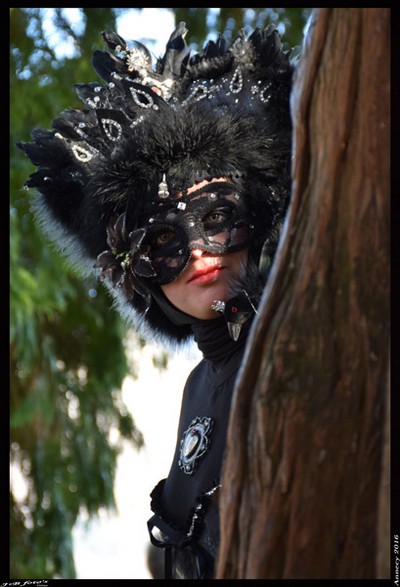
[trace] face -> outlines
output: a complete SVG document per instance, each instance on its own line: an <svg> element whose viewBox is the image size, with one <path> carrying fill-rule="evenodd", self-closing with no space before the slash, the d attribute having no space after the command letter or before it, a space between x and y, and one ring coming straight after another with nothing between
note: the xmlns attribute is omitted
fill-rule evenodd
<svg viewBox="0 0 400 587"><path fill-rule="evenodd" d="M231 295L231 282L243 277L245 273L248 255L248 247L241 250L229 253L215 254L199 249L193 249L189 262L184 271L172 282L160 287L169 301L178 309L196 318L203 319L219 318L219 314L210 307L215 300L227 301ZM188 193L195 191L211 182L204 181L189 189ZM212 181L222 181L218 179Z"/></svg>

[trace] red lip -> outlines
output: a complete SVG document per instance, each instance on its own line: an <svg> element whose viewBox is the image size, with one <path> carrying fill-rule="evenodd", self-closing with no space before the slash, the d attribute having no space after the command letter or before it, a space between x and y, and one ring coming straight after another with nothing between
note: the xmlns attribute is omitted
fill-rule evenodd
<svg viewBox="0 0 400 587"><path fill-rule="evenodd" d="M213 265L200 269L196 270L189 278L186 283L189 283L195 281L199 283L207 282L212 280L216 278L220 272L224 267L217 265Z"/></svg>

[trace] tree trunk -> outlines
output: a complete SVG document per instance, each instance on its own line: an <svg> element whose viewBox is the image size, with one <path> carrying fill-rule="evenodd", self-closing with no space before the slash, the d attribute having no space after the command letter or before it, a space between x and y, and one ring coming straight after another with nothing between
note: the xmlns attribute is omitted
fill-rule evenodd
<svg viewBox="0 0 400 587"><path fill-rule="evenodd" d="M327 8L314 10L291 97L294 129L294 151L292 200L278 253L260 308L236 389L229 428L221 501L221 544L216 577L226 579L372 579L389 577L388 512L388 428L389 343L389 194L390 10L386 8Z"/></svg>

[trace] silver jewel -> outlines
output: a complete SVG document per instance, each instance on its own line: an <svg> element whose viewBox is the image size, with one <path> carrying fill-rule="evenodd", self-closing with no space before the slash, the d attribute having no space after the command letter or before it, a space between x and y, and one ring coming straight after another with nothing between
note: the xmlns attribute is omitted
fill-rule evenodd
<svg viewBox="0 0 400 587"><path fill-rule="evenodd" d="M174 80L169 78L161 82L149 76L145 76L142 81L143 84L151 88L154 93L160 96L167 101L172 97L172 91L174 84ZM158 106L154 105L153 108L158 110Z"/></svg>
<svg viewBox="0 0 400 587"><path fill-rule="evenodd" d="M86 127L86 124L82 122L78 124L80 125L74 127L74 129L77 133L80 136L85 139L89 137L88 136L82 129Z"/></svg>
<svg viewBox="0 0 400 587"><path fill-rule="evenodd" d="M209 439L209 435L212 429L213 421L211 418L205 417L196 417L190 424L188 428L184 433L180 445L180 457L178 463L179 467L183 470L185 474L192 474L197 466L197 462L206 452L210 446Z"/></svg>
<svg viewBox="0 0 400 587"><path fill-rule="evenodd" d="M259 99L262 103L267 104L271 98L271 94L266 92L268 92L271 88L273 83L269 82L267 82L262 88L261 85L262 84L261 80L257 80L257 85L252 85L250 90L252 95L254 95L254 96L258 94Z"/></svg>
<svg viewBox="0 0 400 587"><path fill-rule="evenodd" d="M122 80L123 78L123 77L114 71L112 72L111 72L110 76L117 80Z"/></svg>
<svg viewBox="0 0 400 587"><path fill-rule="evenodd" d="M177 207L178 209L185 210L187 205L185 204L187 203L182 202L178 202Z"/></svg>
<svg viewBox="0 0 400 587"><path fill-rule="evenodd" d="M207 497L211 497L217 490L221 488L221 484L218 484L218 485L214 487L205 494Z"/></svg>
<svg viewBox="0 0 400 587"><path fill-rule="evenodd" d="M196 506L195 511L192 517L191 524L191 525L187 534L187 538L191 538L194 532L197 520L201 518L202 512L204 508L204 506L203 501ZM220 483L204 494L204 497L210 498L215 492L221 488L221 487Z"/></svg>
<svg viewBox="0 0 400 587"><path fill-rule="evenodd" d="M87 98L86 100L86 104L91 108L96 108L97 106L97 105L91 98Z"/></svg>
<svg viewBox="0 0 400 587"><path fill-rule="evenodd" d="M207 85L203 83L199 83L194 87L189 95L182 103L182 105L186 105L188 102L193 100L195 102L199 101L207 97L208 93L208 89Z"/></svg>
<svg viewBox="0 0 400 587"><path fill-rule="evenodd" d="M144 116L142 115L141 115L129 125L131 127L129 128L134 128L135 126L139 124L144 120Z"/></svg>
<svg viewBox="0 0 400 587"><path fill-rule="evenodd" d="M130 87L129 88L129 89L133 99L138 106L142 108L146 109L154 107L154 101L151 95L150 95L145 91L138 89ZM145 99L145 101L144 102L138 97L142 95Z"/></svg>
<svg viewBox="0 0 400 587"><path fill-rule="evenodd" d="M145 53L134 47L125 52L127 60L128 71L132 72L133 71L139 71L142 76L146 75L148 69L150 65L149 60Z"/></svg>
<svg viewBox="0 0 400 587"><path fill-rule="evenodd" d="M166 176L164 172L162 180L159 184L158 189L158 196L163 199L168 198L169 196L168 185L166 182Z"/></svg>
<svg viewBox="0 0 400 587"><path fill-rule="evenodd" d="M239 338L242 326L240 323L227 322L228 332L232 339L236 342Z"/></svg>
<svg viewBox="0 0 400 587"><path fill-rule="evenodd" d="M110 140L114 142L118 141L121 137L122 133L122 127L120 123L110 118L105 118L101 120L102 127L106 135ZM117 134L115 135L115 130Z"/></svg>
<svg viewBox="0 0 400 587"><path fill-rule="evenodd" d="M90 161L94 155L98 153L98 151L92 147L90 147L87 144L88 150L83 147L78 145L72 145L72 147L71 148L76 158L80 161L84 163L86 163Z"/></svg>
<svg viewBox="0 0 400 587"><path fill-rule="evenodd" d="M234 94L238 93L242 90L243 86L243 76L240 67L237 67L234 73L230 83L229 86L229 90Z"/></svg>
<svg viewBox="0 0 400 587"><path fill-rule="evenodd" d="M215 311L223 313L225 309L225 302L224 302L220 300L214 300L213 304L211 305L211 309L215 310Z"/></svg>
<svg viewBox="0 0 400 587"><path fill-rule="evenodd" d="M262 103L268 103L271 97L271 93L267 94L268 90L271 88L272 84L269 82L261 89L259 94L259 98Z"/></svg>

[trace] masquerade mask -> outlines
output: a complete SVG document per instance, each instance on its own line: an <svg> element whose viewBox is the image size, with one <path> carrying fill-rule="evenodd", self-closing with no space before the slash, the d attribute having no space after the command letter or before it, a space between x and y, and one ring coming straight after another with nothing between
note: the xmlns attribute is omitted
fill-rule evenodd
<svg viewBox="0 0 400 587"><path fill-rule="evenodd" d="M198 248L214 254L222 254L236 251L245 248L254 238L255 230L251 215L247 208L244 197L236 186L227 182L212 182L190 194L161 205L156 214L147 219L143 227L130 232L127 228L126 214L122 215L108 227L108 239L109 249L98 256L96 265L101 268L103 277L109 276L114 284L123 287L127 295L133 295L134 289L143 289L138 279L146 279L157 285L162 285L172 282L184 271L190 259L192 250Z"/></svg>
<svg viewBox="0 0 400 587"><path fill-rule="evenodd" d="M189 262L192 250L198 248L214 254L223 254L239 250L247 246L253 238L254 224L245 204L245 199L236 186L226 182L213 182L188 195L174 201L171 207L148 219L148 226L143 243L157 277L154 281L161 285L169 283L176 279L183 271Z"/></svg>

